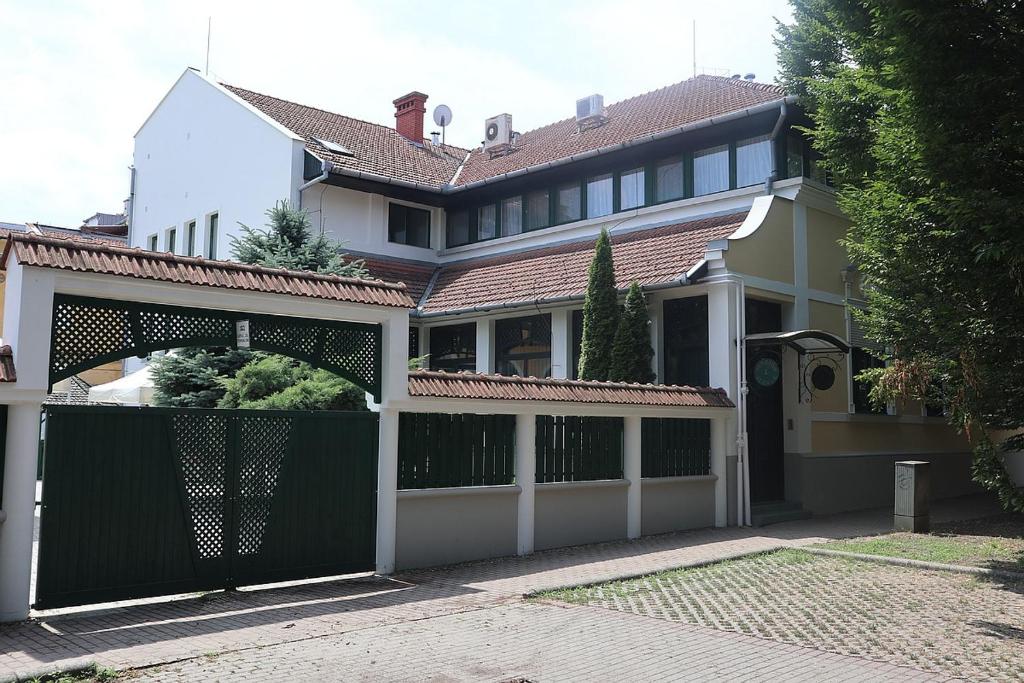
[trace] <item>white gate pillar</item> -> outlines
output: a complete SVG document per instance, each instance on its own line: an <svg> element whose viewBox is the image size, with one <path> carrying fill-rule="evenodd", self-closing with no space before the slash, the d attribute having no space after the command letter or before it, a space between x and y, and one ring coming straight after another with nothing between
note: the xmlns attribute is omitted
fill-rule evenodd
<svg viewBox="0 0 1024 683"><path fill-rule="evenodd" d="M494 319L488 318L486 319L478 320L476 324L476 372L481 373L495 373Z"/></svg>
<svg viewBox="0 0 1024 683"><path fill-rule="evenodd" d="M385 575L393 573L395 569L397 526L397 488L399 421L399 411L392 407L395 401L402 401L408 398L408 345L409 329L408 312L404 309L391 315L382 327L382 382L383 394L381 407L379 412L376 570L378 574Z"/></svg>
<svg viewBox="0 0 1024 683"><path fill-rule="evenodd" d="M571 312L566 309L556 309L551 311L551 377L557 379L566 379L572 376L571 359Z"/></svg>
<svg viewBox="0 0 1024 683"><path fill-rule="evenodd" d="M517 554L524 555L534 552L536 456L536 416L527 414L516 414L515 448L515 468L516 482L520 489L517 508Z"/></svg>
<svg viewBox="0 0 1024 683"><path fill-rule="evenodd" d="M36 475L39 440L41 402L12 404L8 406L5 467L3 483L3 507L0 517L5 517L0 527L0 622L19 621L28 617L31 599L30 586L35 509Z"/></svg>
<svg viewBox="0 0 1024 683"><path fill-rule="evenodd" d="M624 421L624 476L629 482L627 493L627 538L640 538L642 531L642 480L641 451L642 439L641 432L642 418L638 416L625 416Z"/></svg>

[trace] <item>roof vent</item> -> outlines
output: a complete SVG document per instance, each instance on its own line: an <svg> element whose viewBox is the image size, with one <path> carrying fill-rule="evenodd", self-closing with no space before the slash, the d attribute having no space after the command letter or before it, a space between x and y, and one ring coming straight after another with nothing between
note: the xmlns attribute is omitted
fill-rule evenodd
<svg viewBox="0 0 1024 683"><path fill-rule="evenodd" d="M598 93L576 100L576 121L579 123L595 119L602 119L606 118L603 95Z"/></svg>

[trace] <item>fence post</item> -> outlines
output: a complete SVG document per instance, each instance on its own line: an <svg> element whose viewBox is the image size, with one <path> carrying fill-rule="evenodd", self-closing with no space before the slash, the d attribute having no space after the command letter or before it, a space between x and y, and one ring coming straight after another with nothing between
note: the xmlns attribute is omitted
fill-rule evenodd
<svg viewBox="0 0 1024 683"><path fill-rule="evenodd" d="M393 574L395 568L397 521L397 477L399 426L399 411L383 407L379 412L377 526L376 555L376 570L379 575Z"/></svg>
<svg viewBox="0 0 1024 683"><path fill-rule="evenodd" d="M727 421L725 417L719 417L710 420L710 457L711 473L716 476L714 500L715 500L715 527L726 527L728 518L727 497Z"/></svg>
<svg viewBox="0 0 1024 683"><path fill-rule="evenodd" d="M534 517L536 466L536 416L527 414L516 414L515 448L516 460L515 468L516 482L521 490L518 498L517 519L517 554L526 555L534 551Z"/></svg>
<svg viewBox="0 0 1024 683"><path fill-rule="evenodd" d="M642 531L642 511L641 488L642 484L641 451L642 438L641 433L642 418L638 416L626 416L624 420L624 476L629 482L627 497L627 538L640 538Z"/></svg>
<svg viewBox="0 0 1024 683"><path fill-rule="evenodd" d="M3 504L4 521L0 525L0 622L18 621L27 618L29 613L36 479L39 446L40 402L10 404L8 409Z"/></svg>

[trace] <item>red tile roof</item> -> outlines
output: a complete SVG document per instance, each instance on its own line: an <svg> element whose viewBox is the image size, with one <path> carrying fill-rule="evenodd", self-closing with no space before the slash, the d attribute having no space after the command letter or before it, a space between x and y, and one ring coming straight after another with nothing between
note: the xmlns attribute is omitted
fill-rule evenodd
<svg viewBox="0 0 1024 683"><path fill-rule="evenodd" d="M723 389L589 381L544 379L468 373L452 373L421 370L410 372L408 387L411 396L461 399L532 400L583 403L603 403L669 407L713 407L730 408L735 407Z"/></svg>
<svg viewBox="0 0 1024 683"><path fill-rule="evenodd" d="M393 127L372 123L292 102L227 84L223 87L305 140L307 149L318 157L332 162L335 172L361 172L425 185L426 189L451 190L536 165L562 160L608 147L637 142L648 136L675 129L704 120L783 99L786 92L777 86L730 78L702 75L607 106L608 120L602 125L579 131L573 117L521 134L512 153L492 158L480 148L470 151L451 145L415 144L397 133ZM340 144L351 152L351 156L333 151L321 144L318 139Z"/></svg>
<svg viewBox="0 0 1024 683"><path fill-rule="evenodd" d="M493 159L480 148L473 150L457 178L457 185L465 185L535 165L566 158L612 145L624 144L651 135L724 114L783 99L786 91L777 86L730 78L705 75L699 76L607 106L607 123L579 132L573 117L521 134L513 152Z"/></svg>
<svg viewBox="0 0 1024 683"><path fill-rule="evenodd" d="M377 255L349 254L350 257L362 260L371 276L378 279L390 282L404 283L411 298L417 302L421 299L435 270L438 269L436 265L399 260Z"/></svg>
<svg viewBox="0 0 1024 683"><path fill-rule="evenodd" d="M9 345L0 346L0 383L17 382L16 370L14 363L12 347Z"/></svg>
<svg viewBox="0 0 1024 683"><path fill-rule="evenodd" d="M187 257L120 246L100 241L20 233L10 233L3 259L5 267L11 248L20 265L51 268L185 284L278 294L283 294L354 303L410 308L415 306L404 285L302 271L269 268L227 261L207 260L200 257Z"/></svg>
<svg viewBox="0 0 1024 683"><path fill-rule="evenodd" d="M529 303L536 301L583 295L587 284L587 273L596 240L590 239L498 256L455 263L443 267L422 310L427 313L458 310L502 304ZM709 242L729 235L742 224L745 212L648 229L612 236L613 256L618 287L625 289L634 279L642 285L654 285L678 280L702 259Z"/></svg>
<svg viewBox="0 0 1024 683"><path fill-rule="evenodd" d="M469 151L451 145L437 146L425 141L422 145L417 145L399 134L394 128L333 113L226 84L221 85L288 129L305 139L307 149L319 158L331 161L335 168L369 173L433 186L437 188L449 182ZM332 151L320 143L318 139L340 144L352 152L351 156Z"/></svg>

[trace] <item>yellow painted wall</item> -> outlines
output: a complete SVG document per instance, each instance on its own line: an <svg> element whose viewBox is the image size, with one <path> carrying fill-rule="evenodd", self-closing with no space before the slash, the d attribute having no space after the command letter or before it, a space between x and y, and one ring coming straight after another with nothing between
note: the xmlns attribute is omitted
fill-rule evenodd
<svg viewBox="0 0 1024 683"><path fill-rule="evenodd" d="M841 272L850 262L845 248L839 244L839 240L844 237L850 224L848 220L817 209L806 208L808 269L808 286L813 289L844 295L844 285Z"/></svg>
<svg viewBox="0 0 1024 683"><path fill-rule="evenodd" d="M729 247L725 254L725 262L729 271L755 276L786 283L794 284L793 252L793 205L791 201L776 197L772 200L772 205L760 227L747 237L729 241Z"/></svg>
<svg viewBox="0 0 1024 683"><path fill-rule="evenodd" d="M93 386L113 381L123 376L123 361L114 361L79 373L78 374L81 378Z"/></svg>
<svg viewBox="0 0 1024 683"><path fill-rule="evenodd" d="M836 382L830 390L816 392L812 404L812 410L816 411L839 412L848 412L848 382L845 358L836 355ZM809 324L812 329L819 329L836 335L842 339L846 339L845 307L813 300L809 302Z"/></svg>
<svg viewBox="0 0 1024 683"><path fill-rule="evenodd" d="M895 417L891 419L882 417L874 419L858 420L841 422L812 421L812 445L814 453L869 453L966 452L969 448L967 440L947 424L925 423L906 423L897 421Z"/></svg>

